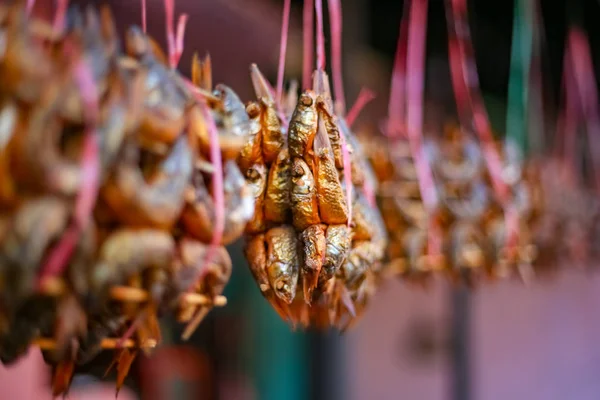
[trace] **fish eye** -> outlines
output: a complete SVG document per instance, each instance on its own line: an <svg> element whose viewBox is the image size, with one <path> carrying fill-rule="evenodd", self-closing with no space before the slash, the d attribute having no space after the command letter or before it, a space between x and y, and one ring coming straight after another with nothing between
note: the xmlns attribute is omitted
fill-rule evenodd
<svg viewBox="0 0 600 400"><path fill-rule="evenodd" d="M260 111L259 105L254 102L250 102L246 107L246 111L250 118L255 118L259 115Z"/></svg>
<svg viewBox="0 0 600 400"><path fill-rule="evenodd" d="M312 106L313 102L313 100L308 94L304 93L303 93L300 98L299 101L301 104L308 107L308 106Z"/></svg>
<svg viewBox="0 0 600 400"><path fill-rule="evenodd" d="M302 176L304 172L302 167L298 165L295 165L292 170L292 175L294 178L298 178Z"/></svg>
<svg viewBox="0 0 600 400"><path fill-rule="evenodd" d="M254 168L250 168L246 173L246 177L251 180L257 180L260 176L259 172Z"/></svg>

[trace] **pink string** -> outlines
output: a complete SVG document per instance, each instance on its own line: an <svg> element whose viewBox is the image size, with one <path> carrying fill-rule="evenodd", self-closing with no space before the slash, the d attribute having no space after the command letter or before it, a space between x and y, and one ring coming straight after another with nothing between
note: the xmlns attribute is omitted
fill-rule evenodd
<svg viewBox="0 0 600 400"><path fill-rule="evenodd" d="M407 106L407 122L408 134L411 150L417 169L421 194L424 202L429 209L435 208L437 202L434 184L430 167L423 155L422 147L423 113L423 97L424 75L425 44L427 20L427 0L412 0L410 15L407 56L407 95L408 99Z"/></svg>
<svg viewBox="0 0 600 400"><path fill-rule="evenodd" d="M27 0L26 7L26 12L27 16L29 16L33 10L34 6L35 6L36 0Z"/></svg>
<svg viewBox="0 0 600 400"><path fill-rule="evenodd" d="M146 317L146 313L145 310L141 312L140 312L130 325L126 331L120 338L117 343L116 346L118 349L122 348L126 340L130 339L136 331L136 330L142 322L145 317Z"/></svg>
<svg viewBox="0 0 600 400"><path fill-rule="evenodd" d="M39 284L42 284L46 277L62 275L76 247L79 235L90 219L97 198L99 187L99 152L95 129L98 111L98 92L89 66L82 58L75 67L74 76L82 97L85 106L83 110L86 124L81 165L82 169L81 184L75 200L75 207L73 220L57 244L51 251L41 268Z"/></svg>
<svg viewBox="0 0 600 400"><path fill-rule="evenodd" d="M310 88L311 84L311 79L313 51L314 44L313 31L314 18L313 3L314 0L305 0L303 10L303 70L302 89L305 90Z"/></svg>
<svg viewBox="0 0 600 400"><path fill-rule="evenodd" d="M188 14L183 14L179 16L177 28L177 34L175 40L175 53L173 61L174 66L173 64L172 68L176 68L180 60L184 50L184 43L185 31L188 19Z"/></svg>
<svg viewBox="0 0 600 400"><path fill-rule="evenodd" d="M312 63L314 42L313 31L314 18L313 1L315 0L304 0L304 7L302 15L302 33L303 39L302 48L303 52L302 59L302 90L310 89L311 81L310 76L312 72Z"/></svg>
<svg viewBox="0 0 600 400"><path fill-rule="evenodd" d="M399 137L405 135L406 123L406 107L405 103L406 89L406 63L408 40L408 28L410 8L410 2L405 0L404 4L403 13L400 25L400 29L395 56L393 70L388 107L388 121L387 126L384 132L390 137Z"/></svg>
<svg viewBox="0 0 600 400"><path fill-rule="evenodd" d="M451 13L447 8L449 31L449 49L453 83L457 100L459 111L463 116L463 123L469 109L472 114L474 128L481 142L482 150L490 175L494 191L505 212L506 242L509 247L517 243L518 225L518 220L515 216L516 211L511 203L512 198L509 187L504 181L502 175L502 161L496 149L489 119L481 93L468 24L466 0L447 0L446 5L450 4Z"/></svg>
<svg viewBox="0 0 600 400"><path fill-rule="evenodd" d="M65 24L66 13L68 6L69 0L57 0L57 7L54 19L53 26L53 31L56 33L60 33L64 30Z"/></svg>
<svg viewBox="0 0 600 400"><path fill-rule="evenodd" d="M409 144L417 173L420 192L426 209L432 212L437 206L437 196L430 166L424 155L422 148L423 114L423 98L424 76L425 48L428 0L412 0L410 14L410 21L408 31L407 66L407 129ZM440 233L434 220L430 220L428 231L428 254L433 255L439 254L441 245Z"/></svg>
<svg viewBox="0 0 600 400"><path fill-rule="evenodd" d="M141 4L142 20L142 28L144 33L147 33L147 11L146 0L141 0Z"/></svg>
<svg viewBox="0 0 600 400"><path fill-rule="evenodd" d="M209 265L213 258L221 242L224 230L225 220L225 207L222 164L221 155L219 144L218 130L213 119L209 108L202 95L190 81L187 81L188 86L192 91L196 97L208 129L210 144L210 160L214 170L212 182L212 189L215 208L215 221L213 235L209 248L204 261L203 265ZM188 288L188 292L193 292L198 283L204 277L204 269L194 281L192 285Z"/></svg>
<svg viewBox="0 0 600 400"><path fill-rule="evenodd" d="M360 92L358 96L350 110L347 114L345 119L349 127L352 126L356 119L360 113L368 103L375 99L376 96L375 93L368 88L363 87Z"/></svg>
<svg viewBox="0 0 600 400"><path fill-rule="evenodd" d="M593 63L591 57L591 52L588 39L585 33L578 28L572 28L569 34L569 39L570 55L573 74L578 90L579 97L578 101L581 107L582 113L585 118L586 131L591 150L592 169L594 174L596 191L600 191L600 160L597 155L600 150L600 116L598 113L598 96Z"/></svg>
<svg viewBox="0 0 600 400"><path fill-rule="evenodd" d="M315 7L317 19L317 61L316 68L319 70L324 70L326 62L325 59L325 49L324 36L323 19L322 0L315 0Z"/></svg>
<svg viewBox="0 0 600 400"><path fill-rule="evenodd" d="M166 31L169 60L169 64L172 69L176 69L184 50L184 42L185 30L188 18L187 14L180 15L178 19L177 29L176 33L173 25L174 17L175 0L164 0L165 13Z"/></svg>
<svg viewBox="0 0 600 400"><path fill-rule="evenodd" d="M286 57L287 45L287 41L289 26L289 21L291 4L291 0L284 0L284 6L282 20L281 38L278 70L277 83L277 88L276 99L277 103L281 103L283 94L283 85L285 65Z"/></svg>
<svg viewBox="0 0 600 400"><path fill-rule="evenodd" d="M343 23L342 12L342 8L340 0L328 0L331 37L331 56L333 81L333 85L335 96L335 102L339 113L345 114L346 110L345 99L342 75L342 27Z"/></svg>
<svg viewBox="0 0 600 400"><path fill-rule="evenodd" d="M506 205L509 200L509 190L502 178L502 163L499 155L496 150L488 115L480 91L476 65L475 63L466 14L466 0L447 0L451 5L452 13L449 13L449 22L453 27L452 42L449 49L453 79L462 76L454 85L460 85L461 89L456 93L459 109L470 109L472 115L474 128L480 138L484 155L492 180L492 184L499 199Z"/></svg>

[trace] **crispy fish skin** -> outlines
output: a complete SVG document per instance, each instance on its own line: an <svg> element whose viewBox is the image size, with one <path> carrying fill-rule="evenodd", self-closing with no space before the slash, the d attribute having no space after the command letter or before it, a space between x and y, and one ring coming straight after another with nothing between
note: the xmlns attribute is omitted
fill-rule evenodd
<svg viewBox="0 0 600 400"><path fill-rule="evenodd" d="M252 189L247 183L234 161L226 161L224 168L225 221L221 245L226 245L238 239L243 232L248 222L253 217L255 210L255 200ZM184 209L181 219L187 232L196 238L207 243L212 240L216 215L216 207L201 174L196 171L194 187L194 196L192 200L188 199L188 203Z"/></svg>
<svg viewBox="0 0 600 400"><path fill-rule="evenodd" d="M288 150L284 148L280 152L275 161L271 166L269 173L264 206L265 219L270 222L277 223L283 223L289 219L291 212L291 203L290 194L292 170L292 164L289 158L289 154Z"/></svg>
<svg viewBox="0 0 600 400"><path fill-rule="evenodd" d="M250 270L261 291L263 294L270 289L269 281L266 270L266 261L267 257L266 253L265 234L259 234L247 240L244 249L245 258L248 262Z"/></svg>
<svg viewBox="0 0 600 400"><path fill-rule="evenodd" d="M342 265L341 272L343 276L345 284L352 294L358 289L366 277L366 273L375 260L376 255L376 250L372 242L366 241L360 241L354 243L352 248Z"/></svg>
<svg viewBox="0 0 600 400"><path fill-rule="evenodd" d="M319 117L323 119L325 127L331 146L335 163L336 168L341 169L343 168L343 159L342 154L341 139L340 137L341 133L337 123L337 119L326 106L324 102L319 102L318 107Z"/></svg>
<svg viewBox="0 0 600 400"><path fill-rule="evenodd" d="M275 160L283 147L285 143L282 128L274 103L262 97L260 101L261 113L261 120L263 141L262 148L263 156L266 163L269 164Z"/></svg>
<svg viewBox="0 0 600 400"><path fill-rule="evenodd" d="M315 165L314 172L318 196L319 211L323 222L331 225L347 223L348 217L348 208L346 202L346 196L343 190L335 164L330 143L325 128L323 120L319 121L319 128L314 143L314 150L315 154L314 159Z"/></svg>
<svg viewBox="0 0 600 400"><path fill-rule="evenodd" d="M246 226L246 233L257 233L266 231L265 208L265 195L267 184L267 172L264 164L254 164L246 173L246 178L250 185L253 195L255 204L253 216L252 218Z"/></svg>
<svg viewBox="0 0 600 400"><path fill-rule="evenodd" d="M259 104L255 102L251 102L246 107L246 111L250 119L248 135L248 138L246 142L243 146L237 160L241 170L245 172L254 164L263 162L262 151L262 145L263 137L261 124L260 122L261 112Z"/></svg>
<svg viewBox="0 0 600 400"><path fill-rule="evenodd" d="M311 225L300 234L300 239L302 247L303 261L301 268L302 277L303 281L304 299L307 304L310 304L312 300L312 293L318 284L318 280L326 254L326 240L325 233L328 226L321 224L317 225Z"/></svg>
<svg viewBox="0 0 600 400"><path fill-rule="evenodd" d="M353 206L353 219L354 225L352 228L352 238L354 241L367 240L372 242L377 249L381 249L381 255L376 258L382 258L388 239L386 228L381 214L377 208L369 204L365 194L358 190Z"/></svg>
<svg viewBox="0 0 600 400"><path fill-rule="evenodd" d="M281 318L285 320L290 320L290 311L288 305L277 297L274 290L271 286L267 272L267 245L265 239L265 234L260 234L250 238L246 243L244 249L244 253L245 257L248 262L250 270L254 278L258 285L261 292L266 299L272 306Z"/></svg>
<svg viewBox="0 0 600 400"><path fill-rule="evenodd" d="M241 137L245 137L247 135L250 119L246 111L246 107L237 94L229 86L222 84L218 84L215 88L215 92L220 100L220 104L217 104L217 108L222 114L222 119L223 127L228 134Z"/></svg>
<svg viewBox="0 0 600 400"><path fill-rule="evenodd" d="M267 244L267 258L266 269L269 282L277 297L290 305L295 298L299 274L298 245L296 230L291 226L281 226L269 230L265 235L265 240Z"/></svg>
<svg viewBox="0 0 600 400"><path fill-rule="evenodd" d="M312 149L312 143L315 137L317 131L318 123L317 101L316 96L313 91L306 91L300 97L290 121L288 133L288 145L291 158L300 157L304 157L306 152Z"/></svg>
<svg viewBox="0 0 600 400"><path fill-rule="evenodd" d="M106 202L121 221L128 225L135 226L149 226L164 229L170 229L177 220L184 206L183 196L193 172L192 159L192 152L186 138L182 136L175 143L169 155L162 163L160 168L161 172L160 178L150 184L146 182L142 172L136 164L137 159L132 159L126 163L121 163L117 168L113 176L103 188L102 195Z"/></svg>
<svg viewBox="0 0 600 400"><path fill-rule="evenodd" d="M322 268L322 272L319 278L320 285L334 277L344 261L351 246L350 229L344 224L340 224L338 225L331 225L327 227L326 234L326 248L325 259Z"/></svg>
<svg viewBox="0 0 600 400"><path fill-rule="evenodd" d="M314 177L305 161L300 158L295 158L292 163L292 176L291 203L294 227L300 231L305 230L308 226L320 223L317 190Z"/></svg>

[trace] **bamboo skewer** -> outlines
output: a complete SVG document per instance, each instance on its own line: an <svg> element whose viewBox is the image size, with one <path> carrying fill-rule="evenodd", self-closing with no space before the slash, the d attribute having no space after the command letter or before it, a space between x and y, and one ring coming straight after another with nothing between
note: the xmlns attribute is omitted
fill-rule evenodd
<svg viewBox="0 0 600 400"><path fill-rule="evenodd" d="M145 348L153 348L157 346L157 341L153 339L147 339L144 343L140 344L135 341L131 339L127 339L121 343L119 338L106 338L102 339L101 346L104 349L131 348L136 348L140 347ZM51 350L55 349L56 345L56 340L49 338L39 338L34 340L32 344L38 347L42 350Z"/></svg>
<svg viewBox="0 0 600 400"><path fill-rule="evenodd" d="M150 299L150 295L146 290L138 288L126 286L115 286L110 289L110 296L113 300L127 302L145 302ZM203 294L191 293L186 293L181 295L181 302L190 305L224 307L227 303L227 298L221 295L217 296L213 299ZM51 296L59 296L66 292L66 286L64 281L59 278L47 278L42 284L42 292Z"/></svg>
<svg viewBox="0 0 600 400"><path fill-rule="evenodd" d="M110 297L114 300L132 302L144 302L149 300L149 293L142 289L125 286L116 286L110 289ZM181 296L181 301L189 305L224 307L227 303L227 298L224 296L217 296L213 299L205 295L193 293L186 293Z"/></svg>

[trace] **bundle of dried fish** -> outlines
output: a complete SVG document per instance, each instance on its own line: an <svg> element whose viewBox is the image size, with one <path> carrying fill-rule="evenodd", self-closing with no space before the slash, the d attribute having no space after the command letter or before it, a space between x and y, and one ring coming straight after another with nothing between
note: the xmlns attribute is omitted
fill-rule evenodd
<svg viewBox="0 0 600 400"><path fill-rule="evenodd" d="M252 66L252 78L259 100L258 104L251 103L247 108L251 117L257 124L255 140L242 153L241 164L246 166L246 177L255 180L256 207L253 220L247 227L246 255L252 272L263 294L281 316L295 324L345 327L356 314L355 308L363 308L371 291L366 286L375 284L367 275L377 273L387 240L381 217L374 203L372 193L376 183L364 159L357 142L343 120L333 113L327 76L320 70L315 73L315 90L307 90L300 95L290 119L286 143L282 127L287 122L277 118L276 105L268 83L255 66ZM348 206L343 175L345 167L341 149L344 141L357 147L351 150L352 196L352 212ZM370 192L364 192L363 187L371 187ZM348 224L350 217L354 223Z"/></svg>
<svg viewBox="0 0 600 400"><path fill-rule="evenodd" d="M151 348L161 339L156 317L165 312L175 312L180 321L189 323L184 336L189 336L211 307L226 304L221 294L231 274L231 260L223 246L240 237L253 212L252 180L246 181L235 161L253 127L243 104L229 87L200 85L210 79L205 74L191 82L180 76L155 43L138 28L128 29L123 53L108 9L70 12L67 27L54 29L44 21L29 19L21 2L0 8L0 39L6 48L0 57L1 140L0 155L0 321L0 356L5 364L16 360L32 342L41 345L47 361L55 365L54 393L66 391L75 363L87 361L103 348L117 349L116 361L120 386L138 348Z"/></svg>

